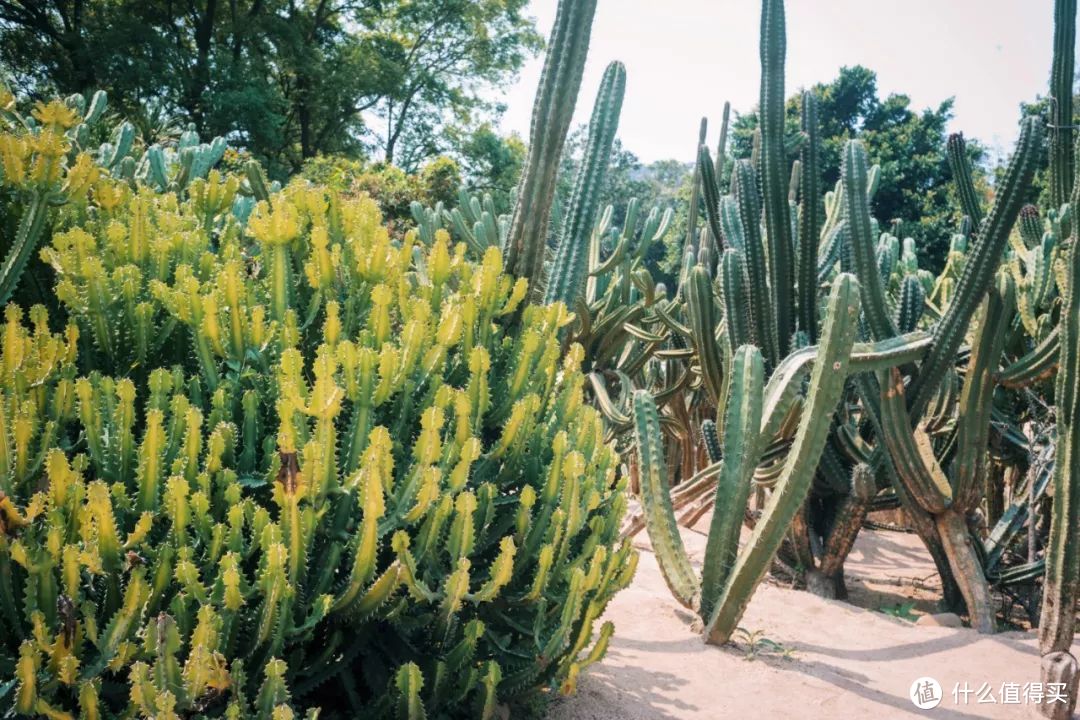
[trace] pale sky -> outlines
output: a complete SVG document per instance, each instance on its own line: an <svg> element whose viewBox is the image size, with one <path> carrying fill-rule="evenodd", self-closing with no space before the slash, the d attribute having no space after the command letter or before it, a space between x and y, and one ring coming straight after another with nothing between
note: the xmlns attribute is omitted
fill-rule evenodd
<svg viewBox="0 0 1080 720"><path fill-rule="evenodd" d="M787 96L799 88L835 78L840 66L861 64L877 72L880 96L898 92L909 95L916 110L934 106L952 95L956 98L952 129L980 139L994 150L1010 152L1016 136L1020 102L1046 93L1051 60L1053 0L787 0ZM749 111L757 102L759 75L758 44L760 3L756 0L599 0L575 124L587 122L604 67L615 58L627 65L627 89L619 132L624 145L646 162L669 158L691 160L701 115L710 117L710 146L716 142L724 100L730 100L733 110ZM543 60L536 57L502 98L508 106L501 127L527 138L533 99ZM532 0L531 11L546 38L554 21L557 0Z"/></svg>

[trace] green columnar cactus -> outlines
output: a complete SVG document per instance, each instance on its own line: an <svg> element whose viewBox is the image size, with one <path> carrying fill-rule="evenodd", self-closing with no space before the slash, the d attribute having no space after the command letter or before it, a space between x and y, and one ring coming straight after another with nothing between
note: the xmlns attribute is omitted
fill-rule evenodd
<svg viewBox="0 0 1080 720"><path fill-rule="evenodd" d="M1054 24L1053 61L1050 82L1050 178L1051 206L1056 210L1070 200L1074 180L1074 151L1073 86L1075 71L1075 53L1077 5L1075 0L1055 0Z"/></svg>
<svg viewBox="0 0 1080 720"><path fill-rule="evenodd" d="M1074 223L1069 245L1063 259L1065 276L1062 289L1063 301L1059 325L1059 361L1055 397L1057 423L1056 456L1053 472L1053 506L1048 547L1046 551L1046 574L1044 583L1042 612L1039 627L1040 650L1042 654L1042 677L1044 682L1066 683L1068 703L1040 706L1042 714L1056 720L1071 717L1076 704L1079 672L1077 661L1071 650L1076 624L1075 609L1080 581L1080 536L1077 532L1080 522L1080 458L1075 449L1080 438L1080 293L1080 223ZM1072 191L1072 206L1080 202L1080 183Z"/></svg>
<svg viewBox="0 0 1080 720"><path fill-rule="evenodd" d="M716 174L715 167L707 147L703 144L699 147L698 160L701 176L702 199L705 205L705 213L711 239L718 251L722 252L723 235L722 224L720 217L720 194L719 179Z"/></svg>
<svg viewBox="0 0 1080 720"><path fill-rule="evenodd" d="M722 458L702 582L697 579L683 548L664 474L665 467L656 406L650 393L638 390L632 399L647 529L664 575L677 600L701 613L709 642L722 643L729 639L751 595L781 543L786 528L805 499L829 431L831 417L845 384L859 316L858 287L852 275L840 275L834 284L820 346L793 355L776 371L767 388L762 389L764 366L759 349L745 345L734 354L723 419ZM798 398L807 363L814 362L808 390L791 450L778 477L770 503L755 527L753 539L736 557L739 531L755 468L763 461L764 439L774 437ZM705 272L699 268L693 274L699 277Z"/></svg>
<svg viewBox="0 0 1080 720"><path fill-rule="evenodd" d="M873 233L867 193L869 165L865 149L859 140L851 140L846 143L843 154L842 179L844 186L844 223L854 271L859 280L862 297L862 307L873 339L880 340L896 336L898 332L887 307L877 255L875 249L877 243Z"/></svg>
<svg viewBox="0 0 1080 720"><path fill-rule="evenodd" d="M819 240L823 221L820 182L820 140L817 115L817 102L814 94L808 91L802 94L800 124L804 139L800 152L801 178L797 241L797 281L799 297L798 330L804 332L811 343L816 342L818 329L817 303L818 281L817 276Z"/></svg>
<svg viewBox="0 0 1080 720"><path fill-rule="evenodd" d="M695 155L695 167L691 182L691 191L687 221L687 235L685 243L686 253L692 253L696 261L699 240L697 226L699 214L700 191L702 186L702 176L703 170L700 150L706 141L708 124L707 118L701 117Z"/></svg>
<svg viewBox="0 0 1080 720"><path fill-rule="evenodd" d="M711 403L716 407L720 407L723 397L724 374L721 353L716 341L716 329L719 325L712 280L707 270L700 264L694 266L689 275L685 294L688 319L695 349L701 370L702 380Z"/></svg>
<svg viewBox="0 0 1080 720"><path fill-rule="evenodd" d="M762 5L760 54L761 74L759 105L761 122L761 181L769 259L769 276L775 327L773 334L777 345L774 360L787 354L794 329L793 304L795 270L792 255L791 219L788 204L788 170L785 164L784 91L784 67L786 52L785 10L783 0L765 0Z"/></svg>
<svg viewBox="0 0 1080 720"><path fill-rule="evenodd" d="M976 229L982 225L983 213L981 203L973 182L970 162L962 133L953 133L947 139L947 155L962 210Z"/></svg>
<svg viewBox="0 0 1080 720"><path fill-rule="evenodd" d="M773 308L768 287L769 267L760 227L761 208L755 173L749 161L740 160L735 165L733 188L738 211L739 225L743 235L742 248L745 254L751 301L749 309L753 328L753 343L762 349L768 366L774 368L781 358L776 332L777 326L773 321ZM733 242L733 247L741 247Z"/></svg>
<svg viewBox="0 0 1080 720"><path fill-rule="evenodd" d="M551 272L547 278L544 299L546 303L561 301L571 307L578 295L583 293L589 258L588 248L596 218L600 192L603 185L620 116L626 81L626 71L622 63L613 62L606 69L594 107L584 156L576 180L569 208L563 220Z"/></svg>
<svg viewBox="0 0 1080 720"><path fill-rule="evenodd" d="M735 630L753 591L764 575L788 528L807 495L831 426L827 420L836 408L846 382L848 366L857 329L860 310L858 282L852 276L842 273L834 282L819 346L797 432L764 514L757 522L745 549L739 555L707 624L707 641L718 644L727 642Z"/></svg>
<svg viewBox="0 0 1080 720"><path fill-rule="evenodd" d="M528 280L536 293L542 276L547 235L557 173L566 137L576 104L589 44L592 23L596 8L596 0L560 0L555 22L551 35L539 88L535 99L530 133L529 150L504 250L509 268L514 275Z"/></svg>
<svg viewBox="0 0 1080 720"><path fill-rule="evenodd" d="M895 325L900 333L909 333L915 331L925 311L926 299L926 289L916 274L905 274L901 283L899 297L896 309Z"/></svg>
<svg viewBox="0 0 1080 720"><path fill-rule="evenodd" d="M709 560L703 567L701 581L700 615L709 619L726 585L738 555L740 534L746 508L753 486L752 482L759 450L763 406L764 372L762 357L758 348L743 345L736 351L733 358L727 400L724 406L723 441L720 458L725 461L718 476L714 507L706 549Z"/></svg>
<svg viewBox="0 0 1080 720"><path fill-rule="evenodd" d="M979 226L975 242L968 256L953 299L935 329L935 341L909 391L909 409L913 417L920 415L935 392L947 368L951 366L972 316L991 282L1000 262L1010 234L1023 202L1024 193L1034 173L1041 144L1042 127L1038 118L1030 117L1024 120L1017 146L1002 180L991 211Z"/></svg>
<svg viewBox="0 0 1080 720"><path fill-rule="evenodd" d="M722 182L726 161L730 114L730 102L725 101L722 113L722 117L721 128L717 148L717 155L715 161L714 172L718 182Z"/></svg>
<svg viewBox="0 0 1080 720"><path fill-rule="evenodd" d="M736 348L750 343L752 318L750 314L750 294L743 255L737 250L732 248L725 251L720 262L718 276L724 309L723 313L731 347Z"/></svg>

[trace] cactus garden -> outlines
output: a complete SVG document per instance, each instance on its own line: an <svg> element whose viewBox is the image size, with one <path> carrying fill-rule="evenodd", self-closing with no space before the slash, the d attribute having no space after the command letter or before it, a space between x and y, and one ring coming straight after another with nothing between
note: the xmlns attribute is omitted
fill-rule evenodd
<svg viewBox="0 0 1080 720"><path fill-rule="evenodd" d="M1039 37L1051 62L1015 117L1015 138L993 160L978 139L943 129L950 108L903 115L894 94L878 110L902 121L837 123L834 107L847 84L795 86L788 41L801 33L783 0L752 2L757 57L724 57L759 81L755 104L701 122L675 180L641 182L619 133L634 105L634 64L596 55L596 19L613 0L551 0L550 28L528 19L526 0L338 2L135 3L0 0L0 612L0 718L103 719L484 718L908 717L1075 717L1080 674L1074 640L1080 576L1080 150L1074 112L1077 0L1055 0ZM476 88L507 82L532 54L542 61L526 135L503 138L479 117L501 111ZM885 142L933 126L920 154L887 152ZM699 74L694 97L725 92ZM666 134L669 117L656 99L653 128ZM867 69L843 67L842 79L870 82ZM708 3L712 23L724 22L724 3Z"/></svg>

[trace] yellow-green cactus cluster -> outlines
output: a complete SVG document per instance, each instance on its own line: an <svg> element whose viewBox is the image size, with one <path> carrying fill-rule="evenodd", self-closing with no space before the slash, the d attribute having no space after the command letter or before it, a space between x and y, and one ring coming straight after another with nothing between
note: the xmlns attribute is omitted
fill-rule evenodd
<svg viewBox="0 0 1080 720"><path fill-rule="evenodd" d="M50 332L45 310L8 308L0 383L0 689L0 711L52 717L295 717L320 707L324 717L459 715L491 717L497 704L544 685L571 691L581 670L602 656L613 628L595 626L609 599L632 578L636 556L618 534L626 499L600 415L584 401L581 347L562 344L571 317L563 305L525 306L526 284L505 274L501 252L493 247L476 263L441 230L429 244L389 236L374 203L297 183L257 204L244 225L228 213L239 181L211 172L184 196L121 186L105 205L96 193L84 220L55 235L42 255L56 271L56 294L71 322L63 333Z"/></svg>

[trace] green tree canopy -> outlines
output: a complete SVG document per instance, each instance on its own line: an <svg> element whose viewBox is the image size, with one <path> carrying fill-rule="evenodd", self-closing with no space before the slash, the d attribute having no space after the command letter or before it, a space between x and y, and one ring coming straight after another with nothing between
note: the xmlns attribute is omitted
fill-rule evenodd
<svg viewBox="0 0 1080 720"><path fill-rule="evenodd" d="M320 153L376 154L408 170L416 170L424 159L448 151L446 127L476 125L493 105L485 99L485 89L506 82L543 43L520 0L191 0L0 0L0 67L26 97L107 89L112 107L135 120L148 143L176 130L164 117L193 123L204 136L222 135L267 162L276 176L292 173Z"/></svg>
<svg viewBox="0 0 1080 720"><path fill-rule="evenodd" d="M830 188L839 179L841 150L848 139L858 136L865 144L872 161L881 165L881 184L872 209L884 229L899 220L901 233L916 239L924 266L936 271L941 268L948 251L950 237L959 219L958 204L954 200L950 173L946 156L946 127L952 117L953 99L946 100L935 108L914 111L908 96L899 93L879 98L876 73L864 67L842 67L836 79L810 88L820 101L818 112L822 138L821 166L825 187ZM737 116L732 125L732 153L737 159L750 156L757 122L756 111ZM792 161L797 156L796 143L798 133L799 97L793 96L786 105ZM981 182L984 151L978 143L969 141L968 147Z"/></svg>

